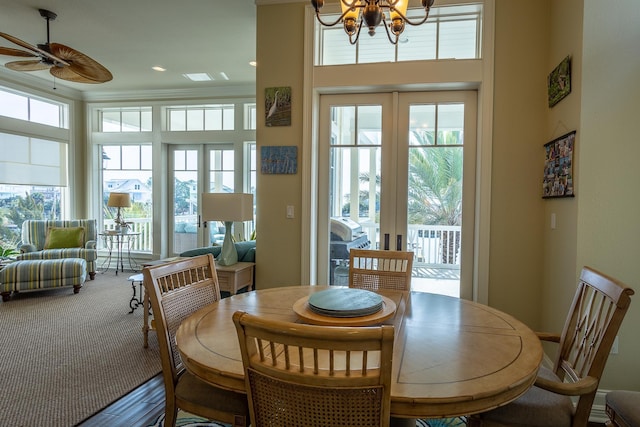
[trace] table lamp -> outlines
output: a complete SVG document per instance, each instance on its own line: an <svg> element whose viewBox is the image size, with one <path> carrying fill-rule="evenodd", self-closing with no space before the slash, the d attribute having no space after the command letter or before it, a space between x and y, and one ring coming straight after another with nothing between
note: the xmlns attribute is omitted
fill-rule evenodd
<svg viewBox="0 0 640 427"><path fill-rule="evenodd" d="M221 252L218 258L218 263L223 266L234 265L237 261L238 257L236 249L232 239L231 229L234 222L253 220L253 195L244 193L202 193L202 219L205 221L215 220L224 222L225 226L225 235Z"/></svg>
<svg viewBox="0 0 640 427"><path fill-rule="evenodd" d="M117 229L118 229L125 225L125 222L121 214L121 208L126 207L131 207L131 203L130 194L128 193L113 192L109 194L109 198L107 204L108 207L117 207L117 215L114 221Z"/></svg>

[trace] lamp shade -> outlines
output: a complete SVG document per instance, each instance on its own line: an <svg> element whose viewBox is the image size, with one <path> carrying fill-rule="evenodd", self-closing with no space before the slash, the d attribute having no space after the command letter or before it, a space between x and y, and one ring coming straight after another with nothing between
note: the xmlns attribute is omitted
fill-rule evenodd
<svg viewBox="0 0 640 427"><path fill-rule="evenodd" d="M245 193L202 193L202 220L232 221L247 221L253 219L253 195Z"/></svg>
<svg viewBox="0 0 640 427"><path fill-rule="evenodd" d="M113 192L109 194L107 206L110 207L131 207L131 203L130 194L128 193Z"/></svg>

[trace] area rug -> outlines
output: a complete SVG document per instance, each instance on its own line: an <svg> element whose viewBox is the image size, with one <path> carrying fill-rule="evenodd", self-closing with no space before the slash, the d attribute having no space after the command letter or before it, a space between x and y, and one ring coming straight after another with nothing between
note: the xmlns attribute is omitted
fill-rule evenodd
<svg viewBox="0 0 640 427"><path fill-rule="evenodd" d="M4 402L0 407L0 424L8 426L34 426L65 427L72 426L100 410L160 372L161 364L155 335L150 333L149 348L143 348L142 322L142 307L130 313L129 301L133 295L127 272L117 275L111 270L104 274L98 273L95 280L88 280L77 295L71 288L15 293L8 302L0 302L0 323L2 327L3 342L0 346L0 375Z"/></svg>
<svg viewBox="0 0 640 427"><path fill-rule="evenodd" d="M204 418L179 410L176 425L176 427L230 427L227 425L209 421ZM443 419L421 419L416 421L416 427L458 427L467 426L463 418L445 418ZM164 413L151 425L148 427L164 427Z"/></svg>

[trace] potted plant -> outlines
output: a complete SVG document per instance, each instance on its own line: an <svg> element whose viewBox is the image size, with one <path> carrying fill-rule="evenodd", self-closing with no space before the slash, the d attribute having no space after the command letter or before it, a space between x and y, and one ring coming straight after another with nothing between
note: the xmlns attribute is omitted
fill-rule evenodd
<svg viewBox="0 0 640 427"><path fill-rule="evenodd" d="M0 247L0 259L8 259L15 255L18 255L20 252L13 248L4 248L1 244Z"/></svg>

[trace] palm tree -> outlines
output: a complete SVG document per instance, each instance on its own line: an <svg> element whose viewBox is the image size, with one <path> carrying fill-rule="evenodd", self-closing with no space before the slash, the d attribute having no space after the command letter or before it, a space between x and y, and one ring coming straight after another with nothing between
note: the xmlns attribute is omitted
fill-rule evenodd
<svg viewBox="0 0 640 427"><path fill-rule="evenodd" d="M462 219L462 196L463 148L459 146L457 134L446 132L439 133L438 138L442 143L437 145L433 144L433 134L415 131L411 134L417 142L422 142L421 146L411 148L409 157L408 214L408 223L413 224L444 225L460 226ZM452 259L459 248L460 242L459 234L455 234L455 238L451 238L446 232L442 237L442 263Z"/></svg>

